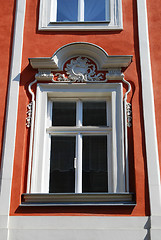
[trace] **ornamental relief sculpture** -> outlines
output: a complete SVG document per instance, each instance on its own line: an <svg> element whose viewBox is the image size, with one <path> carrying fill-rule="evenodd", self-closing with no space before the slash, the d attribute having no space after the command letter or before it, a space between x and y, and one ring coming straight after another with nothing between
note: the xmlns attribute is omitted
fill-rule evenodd
<svg viewBox="0 0 161 240"><path fill-rule="evenodd" d="M38 82L42 82L58 83L62 82L67 83L94 83L107 82L110 80L115 80L121 82L121 81L128 86L128 90L126 92L124 97L124 101L125 107L124 107L126 114L127 127L131 127L132 123L132 115L131 104L127 102L127 96L128 94L131 90L131 86L129 82L125 80L124 75L122 72L120 67L116 68L108 68L107 71L100 72L98 71L97 70L96 64L91 60L85 57L79 56L74 58L73 58L68 61L64 64L64 73L60 73L60 72L55 73L50 69L39 69L38 73L35 76L35 81L30 83L29 86L29 91L32 96L32 102L28 105L27 110L26 125L28 129L31 125L32 119L32 105L34 101L34 95L31 89L32 85Z"/></svg>
<svg viewBox="0 0 161 240"><path fill-rule="evenodd" d="M69 63L66 64L65 70L65 74L57 73L55 75L56 78L52 81L59 82L79 82L77 83L84 82L107 82L107 80L104 73L96 73L96 67L92 62L92 61L87 58L79 57L75 58L77 59L71 59Z"/></svg>

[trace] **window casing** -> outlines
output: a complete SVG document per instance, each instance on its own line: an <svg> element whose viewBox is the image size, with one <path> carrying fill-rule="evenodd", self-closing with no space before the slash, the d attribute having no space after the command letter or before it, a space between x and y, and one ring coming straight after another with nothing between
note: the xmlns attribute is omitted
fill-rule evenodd
<svg viewBox="0 0 161 240"><path fill-rule="evenodd" d="M36 113L35 126L34 139L33 158L31 176L31 180L28 184L30 185L30 193L49 193L50 189L49 185L50 181L51 155L51 139L57 138L59 140L64 137L72 137L75 141L74 146L75 148L73 157L77 160L72 159L73 170L75 166L74 188L73 193L92 192L99 192L99 189L93 190L82 190L84 187L82 179L83 174L82 167L83 153L85 144L82 142L87 142L92 141L95 147L95 143L97 136L102 143L98 146L105 145L104 155L107 154L107 157L103 164L107 171L103 175L107 175L106 184L105 182L106 187L102 190L100 192L116 193L125 192L125 180L124 157L123 122L122 91L122 84L118 83L110 84L106 83L106 84L60 84L39 84L37 88L36 107ZM52 110L53 102L60 102L64 100L70 102L76 102L76 126L52 126ZM83 126L83 102L87 103L88 101L97 103L101 102L106 103L106 126ZM88 147L84 150L88 153ZM61 192L59 189L57 192Z"/></svg>
<svg viewBox="0 0 161 240"><path fill-rule="evenodd" d="M122 7L121 0L102 0L98 1L76 0L69 1L63 0L41 0L40 3L39 26L39 30L113 30L118 30L122 29Z"/></svg>

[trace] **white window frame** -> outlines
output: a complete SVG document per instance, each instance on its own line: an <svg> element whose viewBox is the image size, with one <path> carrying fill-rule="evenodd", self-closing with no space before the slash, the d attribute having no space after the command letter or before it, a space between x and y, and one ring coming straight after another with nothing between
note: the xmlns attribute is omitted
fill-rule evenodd
<svg viewBox="0 0 161 240"><path fill-rule="evenodd" d="M122 0L109 0L109 8L110 6L109 13L109 19L106 20L108 21L102 22L83 22L84 16L82 9L83 9L84 0L79 0L78 4L79 6L79 17L78 17L80 22L72 23L72 22L67 23L59 22L61 23L56 22L57 2L57 0L40 0L39 22L39 30L51 30L49 31L56 30L85 30L121 30L123 29L122 18Z"/></svg>
<svg viewBox="0 0 161 240"><path fill-rule="evenodd" d="M77 97L86 98L100 98L109 99L110 103L111 121L109 118L109 124L111 124L111 130L107 133L110 146L109 144L108 149L112 151L108 155L108 167L110 173L108 177L108 193L121 193L125 192L125 174L124 151L123 121L123 104L122 97L123 99L122 84L120 83L110 83L102 84L104 83L77 84L58 83L54 84L37 84L36 103L36 110L35 123L34 140L33 153L32 168L31 175L30 182L28 182L28 189L30 189L30 193L48 193L49 178L50 158L50 141L51 111L50 112L51 107L50 100L54 98L59 98L63 97L68 98L79 98Z"/></svg>

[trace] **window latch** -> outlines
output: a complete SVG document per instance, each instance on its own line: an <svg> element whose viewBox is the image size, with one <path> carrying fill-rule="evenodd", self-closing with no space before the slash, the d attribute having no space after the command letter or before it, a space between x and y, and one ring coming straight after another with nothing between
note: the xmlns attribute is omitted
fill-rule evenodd
<svg viewBox="0 0 161 240"><path fill-rule="evenodd" d="M74 169L76 169L76 158L74 158Z"/></svg>

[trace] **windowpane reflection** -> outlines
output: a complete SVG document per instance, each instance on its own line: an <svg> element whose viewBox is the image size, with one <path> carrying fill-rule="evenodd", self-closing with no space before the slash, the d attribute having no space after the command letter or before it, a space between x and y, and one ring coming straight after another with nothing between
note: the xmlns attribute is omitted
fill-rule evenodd
<svg viewBox="0 0 161 240"><path fill-rule="evenodd" d="M107 136L83 136L83 167L82 165L83 171L82 170L83 177L83 192L106 192L108 191L107 184L108 184L107 179Z"/></svg>
<svg viewBox="0 0 161 240"><path fill-rule="evenodd" d="M86 126L105 126L107 125L106 116L106 103L105 101L101 102L97 102L93 101L91 102L83 102L83 125Z"/></svg>
<svg viewBox="0 0 161 240"><path fill-rule="evenodd" d="M73 193L75 190L75 171L73 167L73 162L75 155L75 137L57 136L52 136L51 139L51 150L50 169L50 173L49 192L52 193Z"/></svg>
<svg viewBox="0 0 161 240"><path fill-rule="evenodd" d="M52 123L53 126L75 126L76 124L76 103L74 102L53 102Z"/></svg>

